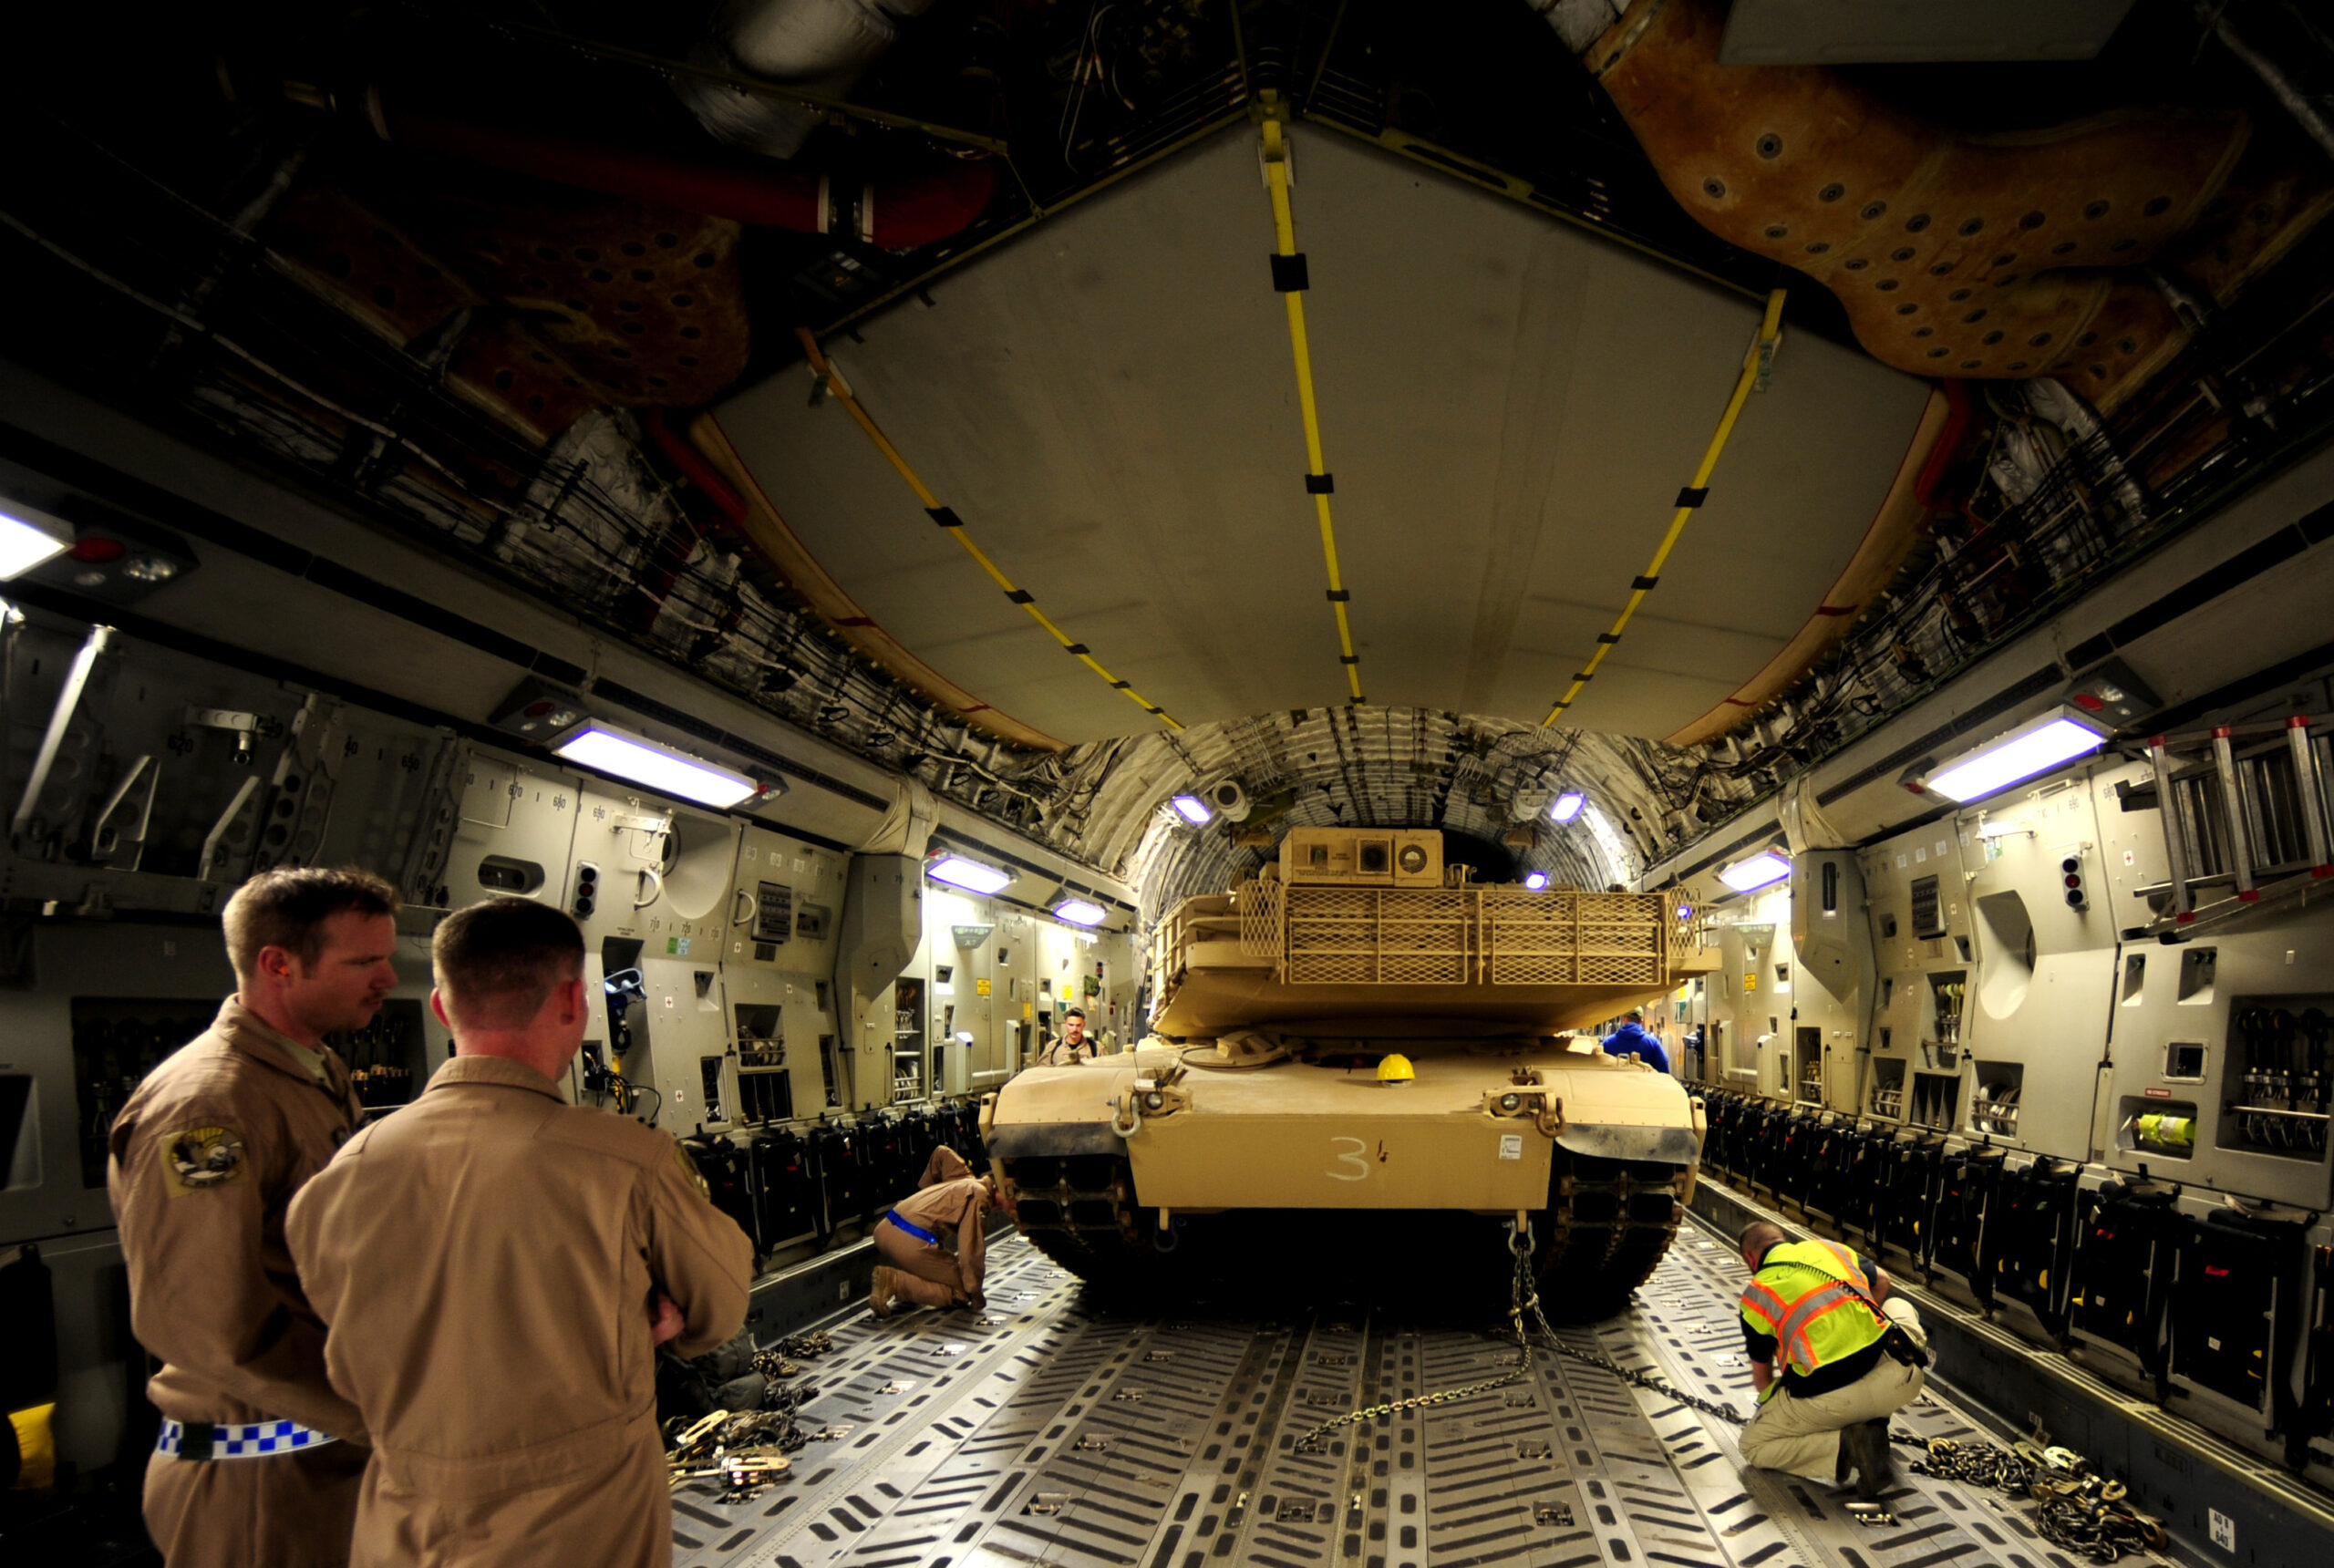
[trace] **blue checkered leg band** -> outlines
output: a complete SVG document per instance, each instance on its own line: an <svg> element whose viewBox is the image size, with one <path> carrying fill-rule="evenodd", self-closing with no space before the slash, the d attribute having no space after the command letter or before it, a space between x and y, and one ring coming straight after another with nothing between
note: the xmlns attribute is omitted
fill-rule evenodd
<svg viewBox="0 0 2334 1568"><path fill-rule="evenodd" d="M319 1447L337 1440L334 1436L284 1419L244 1424L216 1424L206 1427L210 1437L207 1454L201 1452L203 1424L194 1424L199 1431L195 1442L188 1442L188 1425L166 1418L160 1424L157 1452L170 1457L222 1459L266 1457Z"/></svg>

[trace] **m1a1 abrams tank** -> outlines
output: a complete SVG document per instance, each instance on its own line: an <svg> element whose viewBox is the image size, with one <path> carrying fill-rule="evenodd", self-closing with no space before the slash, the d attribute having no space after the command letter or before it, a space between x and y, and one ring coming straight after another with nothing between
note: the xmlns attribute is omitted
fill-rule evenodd
<svg viewBox="0 0 2334 1568"><path fill-rule="evenodd" d="M1149 958L1157 997L1150 1037L1136 1051L1077 1067L1023 1071L984 1104L983 1129L997 1172L1032 1242L1082 1278L1149 1289L1297 1264L1310 1248L1373 1253L1410 1276L1487 1257L1503 1275L1512 1222L1529 1222L1534 1268L1551 1307L1601 1315L1650 1274L1674 1234L1695 1176L1703 1126L1700 1106L1674 1078L1568 1035L1715 967L1695 937L1697 909L1678 897L1471 885L1459 867L1446 877L1439 831L1295 828L1260 876L1226 894L1188 899L1161 924Z"/></svg>

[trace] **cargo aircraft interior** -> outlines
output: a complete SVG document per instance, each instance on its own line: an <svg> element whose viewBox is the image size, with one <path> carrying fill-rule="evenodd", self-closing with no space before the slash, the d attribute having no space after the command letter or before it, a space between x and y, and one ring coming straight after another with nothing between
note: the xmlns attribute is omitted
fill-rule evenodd
<svg viewBox="0 0 2334 1568"><path fill-rule="evenodd" d="M203 0L172 8L13 13L0 180L0 1557L15 1565L674 1563L687 1568L2001 1568L2305 1563L2334 1541L2334 14L2307 0ZM411 1215L315 1234L439 1109L492 1101L640 1155L749 1264L717 1334L619 1206L586 1245L544 1243L521 1218L491 1247ZM333 870L388 945L356 1026L286 1032L227 938L269 889ZM305 1064L347 1115L316 1161L279 1181L262 1123L174 1124L146 1201L144 1109L253 1049ZM546 929L577 992L557 1073L490 1061L480 943ZM263 1360L367 1429L241 1392L204 1408L172 1317L210 1295L256 1313L215 1389ZM493 1491L499 1439L606 1385L623 1434ZM434 1429L400 1403L471 1330L536 1347ZM608 1339L551 1284L646 1260L647 1313ZM356 1324L444 1326L367 1385ZM155 1241L244 1198L242 1251ZM354 1300L318 1273L334 1246L395 1284ZM336 1464L350 1517L272 1480ZM531 1322L461 1320L488 1277ZM630 1454L650 1493L591 1479Z"/></svg>

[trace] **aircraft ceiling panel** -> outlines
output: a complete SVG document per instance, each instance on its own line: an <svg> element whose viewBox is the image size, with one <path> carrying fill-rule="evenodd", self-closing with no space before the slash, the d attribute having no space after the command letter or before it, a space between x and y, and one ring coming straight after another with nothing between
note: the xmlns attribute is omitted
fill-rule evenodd
<svg viewBox="0 0 2334 1568"><path fill-rule="evenodd" d="M1756 302L1348 139L1299 126L1294 135L1298 245L1309 257L1308 318L1339 546L1369 700L1538 719L1588 655L1653 550L1723 404L1759 318ZM899 306L828 348L876 420L1000 565L1108 667L1186 723L1343 701L1282 304L1268 284L1271 223L1252 130L1241 128L1074 208L945 283L933 307ZM1849 349L1787 332L1770 390L1752 397L1711 491L1647 609L1570 717L1589 727L1659 736L1705 711L1764 664L1803 623L1867 529L1903 459L1928 388ZM866 612L942 673L1015 717L1072 742L1141 729L1150 721L1047 637L936 528L841 407L807 406L805 380L789 374L723 405L719 421L789 525Z"/></svg>

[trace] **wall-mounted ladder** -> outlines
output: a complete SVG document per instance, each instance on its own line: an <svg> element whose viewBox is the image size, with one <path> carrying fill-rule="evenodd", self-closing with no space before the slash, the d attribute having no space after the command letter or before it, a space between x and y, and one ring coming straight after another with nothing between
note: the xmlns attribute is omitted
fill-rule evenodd
<svg viewBox="0 0 2334 1568"><path fill-rule="evenodd" d="M2167 895L2153 924L2157 929L2185 925L2296 892L2334 875L2326 781L2334 769L2328 719L2298 715L2280 722L2220 727L2191 734L2154 737L2148 742L2166 841L2170 882L2161 891Z"/></svg>

